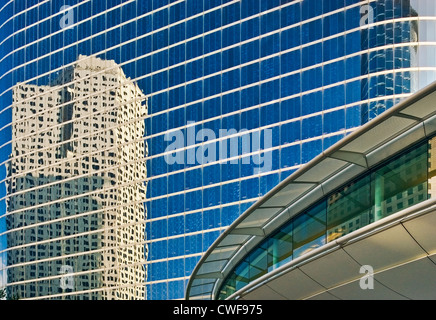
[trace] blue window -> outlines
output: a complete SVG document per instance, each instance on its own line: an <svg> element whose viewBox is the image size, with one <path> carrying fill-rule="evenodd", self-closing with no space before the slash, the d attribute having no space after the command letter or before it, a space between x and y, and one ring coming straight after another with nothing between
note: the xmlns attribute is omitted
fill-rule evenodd
<svg viewBox="0 0 436 320"><path fill-rule="evenodd" d="M189 170L185 172L185 185L187 190L200 187L203 180L202 177L202 170L200 169L196 169L192 170Z"/></svg>
<svg viewBox="0 0 436 320"><path fill-rule="evenodd" d="M213 210L208 210L204 211L203 216L203 229L205 230L215 228L217 228L221 226L221 213L220 209L215 209ZM223 192L222 191L223 195L228 193L224 191L224 185L222 188ZM228 192L231 193L233 192L231 190L226 188L226 191L230 191ZM239 185L240 184L234 183L237 184L237 188L239 191ZM227 203L233 202L231 201L224 201ZM237 202L239 199L239 195L236 200ZM211 234L211 232L206 233ZM212 233L213 236L215 234L213 233ZM213 241L216 239L215 237Z"/></svg>
<svg viewBox="0 0 436 320"><path fill-rule="evenodd" d="M215 98L204 101L204 118L207 119L218 115L221 114L221 100L220 96Z"/></svg>
<svg viewBox="0 0 436 320"><path fill-rule="evenodd" d="M323 10L323 6L324 1L314 0L306 0L302 2L302 20L306 20L322 14Z"/></svg>
<svg viewBox="0 0 436 320"><path fill-rule="evenodd" d="M254 129L258 128L260 124L259 121L259 113L260 113L259 109L250 109L252 110L245 111L241 113L241 127L248 130ZM257 136L252 134L251 139L253 139Z"/></svg>
<svg viewBox="0 0 436 320"><path fill-rule="evenodd" d="M185 238L183 237L178 237L176 238L172 238L168 240L168 251L167 255L170 259L172 257L183 256L185 253Z"/></svg>
<svg viewBox="0 0 436 320"><path fill-rule="evenodd" d="M332 133L346 129L345 128L345 109L341 109L334 112L329 112L324 114L323 123L323 133L326 134Z"/></svg>
<svg viewBox="0 0 436 320"><path fill-rule="evenodd" d="M218 54L211 55L204 58L204 76L215 73L221 70L221 53L216 53Z"/></svg>
<svg viewBox="0 0 436 320"><path fill-rule="evenodd" d="M280 74L280 58L278 57L275 57L268 59L261 62L261 80L264 80L269 78L274 77Z"/></svg>
<svg viewBox="0 0 436 320"><path fill-rule="evenodd" d="M256 37L260 34L260 30L259 19L258 17L247 20L241 23L241 40L243 41Z"/></svg>
<svg viewBox="0 0 436 320"><path fill-rule="evenodd" d="M260 56L260 51L259 40L256 40L242 45L241 48L241 63L244 63L258 59Z"/></svg>
<svg viewBox="0 0 436 320"><path fill-rule="evenodd" d="M339 85L331 88L325 89L324 94L324 110L325 110L339 106L344 105L345 101L345 89L344 85Z"/></svg>
<svg viewBox="0 0 436 320"><path fill-rule="evenodd" d="M206 54L220 49L221 47L221 31L217 31L210 34L204 36L204 53Z"/></svg>
<svg viewBox="0 0 436 320"><path fill-rule="evenodd" d="M183 22L184 23L180 23L170 28L170 35L169 37L170 45L173 44L177 43L181 41L185 40L185 23Z"/></svg>
<svg viewBox="0 0 436 320"><path fill-rule="evenodd" d="M186 86L186 102L192 102L201 99L203 94L203 85L202 81L198 81L198 82L193 83Z"/></svg>
<svg viewBox="0 0 436 320"><path fill-rule="evenodd" d="M323 110L323 101L325 102L326 97L324 95L324 100L323 97L323 93L319 91L317 91L303 96L302 99L302 104L301 109L302 111L302 115L307 115L313 113L318 112Z"/></svg>
<svg viewBox="0 0 436 320"><path fill-rule="evenodd" d="M294 71L299 70L301 66L301 59L300 50L296 50L286 53L282 54L281 57L281 72L282 74Z"/></svg>
<svg viewBox="0 0 436 320"><path fill-rule="evenodd" d="M324 85L328 85L337 82L343 81L345 78L345 65L343 60L342 60L324 65L324 81L323 79Z"/></svg>
<svg viewBox="0 0 436 320"><path fill-rule="evenodd" d="M203 76L203 60L201 59L188 63L186 66L186 80L189 81L199 78Z"/></svg>
<svg viewBox="0 0 436 320"><path fill-rule="evenodd" d="M222 68L225 69L230 68L239 64L240 64L240 47L235 47L222 52Z"/></svg>
<svg viewBox="0 0 436 320"><path fill-rule="evenodd" d="M236 2L236 3L226 6L222 8L222 24L223 26L231 23L236 21L240 19L240 13L241 11L239 2Z"/></svg>
<svg viewBox="0 0 436 320"><path fill-rule="evenodd" d="M171 110L168 114L168 119L169 127L172 128L177 128L182 126L186 124L185 117L185 110L182 109L182 108L178 108L174 110Z"/></svg>
<svg viewBox="0 0 436 320"><path fill-rule="evenodd" d="M261 39L261 56L264 57L268 55L271 55L280 51L280 36L279 32Z"/></svg>
<svg viewBox="0 0 436 320"><path fill-rule="evenodd" d="M237 69L222 74L222 90L223 92L231 90L236 88L240 86L240 71L241 70Z"/></svg>
<svg viewBox="0 0 436 320"><path fill-rule="evenodd" d="M168 34L168 30L163 30L153 34L153 50L158 50L168 46L169 38Z"/></svg>
<svg viewBox="0 0 436 320"><path fill-rule="evenodd" d="M204 80L204 95L207 96L211 96L217 94L221 92L221 76L219 75L211 77L210 77Z"/></svg>
<svg viewBox="0 0 436 320"><path fill-rule="evenodd" d="M282 147L281 149L281 153L280 164L281 168L286 168L301 164L301 147L298 143L298 145L295 145L287 147ZM286 171L289 175L291 173L287 171Z"/></svg>
<svg viewBox="0 0 436 320"><path fill-rule="evenodd" d="M153 14L153 30L157 30L167 25L168 23L168 9L165 9L158 11ZM123 10L123 13L127 11Z"/></svg>
<svg viewBox="0 0 436 320"><path fill-rule="evenodd" d="M180 45L173 47L172 46L169 50L169 61L170 65L178 64L179 63L185 60L185 44L180 44Z"/></svg>
<svg viewBox="0 0 436 320"><path fill-rule="evenodd" d="M298 4L293 4L295 5L290 5L285 7L281 9L281 26L284 27L292 25L298 23L300 20L300 15L301 17L300 10L300 5Z"/></svg>
<svg viewBox="0 0 436 320"><path fill-rule="evenodd" d="M302 90L303 92L321 87L323 83L322 74L322 68L313 68L315 69L310 69L303 72L302 75Z"/></svg>
<svg viewBox="0 0 436 320"><path fill-rule="evenodd" d="M201 103L195 103L197 104L190 105L186 107L186 122L195 121L193 122L198 122L202 120L203 120L203 104ZM183 119L184 119L184 117L180 117Z"/></svg>
<svg viewBox="0 0 436 320"><path fill-rule="evenodd" d="M203 1L195 0L186 0L187 13L187 17L189 17L197 14L203 11Z"/></svg>
<svg viewBox="0 0 436 320"><path fill-rule="evenodd" d="M168 277L170 278L174 278L183 277L184 275L184 259L174 259L168 261Z"/></svg>
<svg viewBox="0 0 436 320"><path fill-rule="evenodd" d="M245 18L256 14L260 12L260 5L261 1L243 0L241 0L241 13L242 17L240 18Z"/></svg>
<svg viewBox="0 0 436 320"><path fill-rule="evenodd" d="M323 132L323 119L322 115L312 117L303 119L301 127L302 127L302 138L303 140L315 137L321 136Z"/></svg>
<svg viewBox="0 0 436 320"><path fill-rule="evenodd" d="M323 55L322 44L318 43L319 44L315 44L308 47L304 47L302 51L302 67L305 68L309 66L312 66L321 63L323 59Z"/></svg>
<svg viewBox="0 0 436 320"><path fill-rule="evenodd" d="M241 200L250 199L255 198L259 196L259 178L251 178L253 179L242 180L241 183ZM252 172L252 166L251 168L251 174Z"/></svg>
<svg viewBox="0 0 436 320"><path fill-rule="evenodd" d="M203 169L203 184L201 185L205 186L219 183L221 178L220 175L220 169L219 164L215 164L213 165L204 166ZM217 149L217 157L219 156L218 151L219 153L219 149Z"/></svg>
<svg viewBox="0 0 436 320"><path fill-rule="evenodd" d="M203 16L201 16L191 19L190 18L187 22L186 34L187 38L190 38L198 35L202 33L203 31Z"/></svg>
<svg viewBox="0 0 436 320"><path fill-rule="evenodd" d="M261 118L260 116L261 121L260 126L265 126L271 124L278 123L280 120L280 103L273 103L275 104L268 105L261 108L260 110Z"/></svg>
<svg viewBox="0 0 436 320"><path fill-rule="evenodd" d="M201 56L203 53L203 38L198 38L196 39L191 41L187 43L186 48L186 59L189 60L196 57Z"/></svg>
<svg viewBox="0 0 436 320"><path fill-rule="evenodd" d="M185 10L186 2L181 2L170 7L169 21L171 25L172 24L176 22L181 21L186 18ZM152 10L147 10L150 11Z"/></svg>
<svg viewBox="0 0 436 320"><path fill-rule="evenodd" d="M221 10L215 10L204 15L204 32L207 32L211 30L219 28L221 25Z"/></svg>
<svg viewBox="0 0 436 320"><path fill-rule="evenodd" d="M324 19L323 24L324 37L327 37L344 31L345 24L344 11L343 13L342 11L335 14L326 16Z"/></svg>
<svg viewBox="0 0 436 320"><path fill-rule="evenodd" d="M182 65L175 68L170 69L169 72L169 83L170 87L178 85L184 82L185 80L185 67L186 66Z"/></svg>
<svg viewBox="0 0 436 320"><path fill-rule="evenodd" d="M198 191L188 192L185 195L185 210L187 211L191 211L195 210L203 208L202 207L203 203L202 198L203 200L203 195L201 190Z"/></svg>
<svg viewBox="0 0 436 320"><path fill-rule="evenodd" d="M239 24L223 29L222 34L222 44L223 48L227 47L239 42L240 40L240 26Z"/></svg>
<svg viewBox="0 0 436 320"><path fill-rule="evenodd" d="M242 109L257 105L260 103L260 91L259 86L252 86L241 91L241 101L240 101Z"/></svg>
<svg viewBox="0 0 436 320"><path fill-rule="evenodd" d="M276 10L269 13L265 14L261 16L261 33L264 34L271 32L280 28L280 11Z"/></svg>
<svg viewBox="0 0 436 320"><path fill-rule="evenodd" d="M254 63L252 64L242 68L241 71L241 85L244 86L254 83L259 81L260 77L259 63Z"/></svg>
<svg viewBox="0 0 436 320"><path fill-rule="evenodd" d="M322 29L323 25L321 19L319 19L303 24L301 29L302 35L302 44L304 44L312 42L318 40L322 38Z"/></svg>
<svg viewBox="0 0 436 320"><path fill-rule="evenodd" d="M283 121L301 116L301 99L299 98L295 98L293 99L288 99L284 100L281 102L280 111L280 115L281 121Z"/></svg>
<svg viewBox="0 0 436 320"><path fill-rule="evenodd" d="M323 151L323 147L322 140L321 139L317 140L308 142L302 144L302 151L301 155L302 157L301 159L302 163L306 163L310 161L318 155Z"/></svg>
<svg viewBox="0 0 436 320"><path fill-rule="evenodd" d="M283 78L281 80L281 97L284 98L301 92L301 77L299 73L298 74L294 74Z"/></svg>
<svg viewBox="0 0 436 320"><path fill-rule="evenodd" d="M156 92L168 87L168 72L166 71L164 71L157 74L153 75L152 79L153 89Z"/></svg>

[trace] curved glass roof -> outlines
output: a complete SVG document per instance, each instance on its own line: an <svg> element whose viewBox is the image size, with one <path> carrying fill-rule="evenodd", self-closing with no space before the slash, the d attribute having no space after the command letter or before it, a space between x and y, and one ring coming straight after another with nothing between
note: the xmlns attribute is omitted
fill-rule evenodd
<svg viewBox="0 0 436 320"><path fill-rule="evenodd" d="M247 287L268 273L272 277L280 267L284 265L288 266L289 262L308 257L308 253L318 249L327 248L325 244L333 242L338 239L342 242L344 236L374 223L405 209L427 200L432 195L435 188L432 183L436 174L434 168L436 161L434 156L436 149L436 138L416 143L368 171L361 176L348 182L340 188L335 190L319 202L295 216L264 240L239 262L220 287L218 299L222 300L230 298L237 292L245 291Z"/></svg>
<svg viewBox="0 0 436 320"><path fill-rule="evenodd" d="M435 82L387 111L377 118L366 124L322 153L286 179L251 207L232 224L217 240L204 255L194 270L187 287L186 299L215 299L224 280L239 262L254 248L273 232L292 218L351 179L355 178L384 160L402 150L406 146L432 135L436 132L436 109L432 104L436 99L436 84Z"/></svg>

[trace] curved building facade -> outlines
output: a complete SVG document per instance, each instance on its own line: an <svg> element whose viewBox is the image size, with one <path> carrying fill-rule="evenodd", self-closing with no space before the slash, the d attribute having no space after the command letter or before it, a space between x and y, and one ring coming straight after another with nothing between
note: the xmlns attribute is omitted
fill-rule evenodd
<svg viewBox="0 0 436 320"><path fill-rule="evenodd" d="M194 272L187 289L187 298L192 299L418 299L434 299L434 281L430 280L436 272L435 260L436 238L432 230L435 224L435 178L436 114L435 110L436 82L367 124L324 152L275 188L239 218L216 242L204 256Z"/></svg>
<svg viewBox="0 0 436 320"><path fill-rule="evenodd" d="M183 299L190 275L204 253L233 222L259 199L309 161L361 126L436 79L434 26L436 19L436 6L432 1L414 0L267 0L146 0L25 0L2 0L0 4L0 142L2 201L0 216L0 248L2 280L12 292L30 298L82 298L106 298L92 292L103 292L115 282L120 291L109 298ZM76 196L94 204L73 211L77 218L89 212L105 212L94 228L76 229L59 234L42 226L56 229L66 216L55 213ZM82 235L95 245L89 252L98 262L75 262L82 267L67 273L75 280L76 289L47 289L72 266L64 260L84 253L82 241L54 256L54 245L64 247L64 240L73 241ZM114 185L123 199L113 203L105 188L114 175L121 178ZM75 181L84 188L51 190L57 179ZM72 72L83 63L92 71L82 85ZM103 254L107 247L114 247L121 260L112 265L113 258ZM116 145L116 151L94 157L93 145L107 150ZM111 97L119 108L115 115L105 111ZM89 147L77 165L81 170L73 168L82 144ZM88 102L89 123L80 114L84 108L81 98ZM23 195L34 197L26 189L34 187L36 199L20 200ZM32 110L33 104L36 118L29 113L21 118L20 109ZM106 128L105 122L116 123L116 131ZM43 153L32 159L32 146ZM50 152L49 141L62 146ZM25 186L18 179L33 175ZM111 83L113 67L120 76ZM30 149L22 152L18 147L27 144ZM51 166L55 173L41 172ZM93 142L81 139L88 134ZM32 229L36 237L25 234ZM97 128L108 134L96 134ZM41 277L36 271L41 266Z"/></svg>

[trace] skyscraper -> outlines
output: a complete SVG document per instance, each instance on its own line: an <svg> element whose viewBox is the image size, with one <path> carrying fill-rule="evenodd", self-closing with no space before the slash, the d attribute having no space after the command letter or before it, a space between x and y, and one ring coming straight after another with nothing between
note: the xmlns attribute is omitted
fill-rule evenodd
<svg viewBox="0 0 436 320"><path fill-rule="evenodd" d="M146 189L144 182L146 178L144 134L144 116L148 110L142 104L145 98L138 87L125 77L121 69L113 62L81 56L75 65L61 73L55 84L48 86L18 84L14 89L12 148L13 152L8 163L8 192L6 221L8 229L8 280L12 285L8 289L9 294L27 298L38 297L72 299L144 299L145 259L147 254L144 250L145 218L144 202Z"/></svg>
<svg viewBox="0 0 436 320"><path fill-rule="evenodd" d="M148 248L145 285L147 299L183 299L189 276L203 254L221 233L257 200L295 171L340 139L436 78L432 27L436 17L436 6L432 1L416 0L181 0L137 0L1 1L0 8L0 50L5 53L0 62L1 150L2 162L6 164L11 153L13 96L17 83L44 88L65 76L62 71L75 64L80 55L114 61L148 98L148 114L144 116L145 134L143 141L149 150L145 158L147 167L147 191L145 203L147 215L145 243ZM69 95L67 82L58 82L61 100ZM6 238L8 233L4 214L0 219L1 237ZM58 133L68 140L74 140L72 131L65 125L65 131ZM65 144L64 151L67 158L72 146ZM7 245L2 245L0 255L7 252ZM10 183L4 172L1 180ZM64 107L67 120L71 111Z"/></svg>

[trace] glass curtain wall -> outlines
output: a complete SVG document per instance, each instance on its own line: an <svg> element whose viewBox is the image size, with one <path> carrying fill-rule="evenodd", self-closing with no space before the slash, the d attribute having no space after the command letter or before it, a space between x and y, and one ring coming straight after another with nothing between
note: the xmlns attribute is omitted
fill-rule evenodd
<svg viewBox="0 0 436 320"><path fill-rule="evenodd" d="M436 2L431 0L63 0L0 0L0 272L1 286L24 286L22 296L95 299L107 296L96 270L114 270L105 275L111 289L120 278L117 288L132 287L131 293L114 294L108 297L145 297L149 299L182 299L190 275L203 254L225 229L262 196L324 150L388 108L436 79L435 49ZM301 252L319 242L318 225L312 224L310 242L285 238L278 245L268 268L288 258L285 247L296 245ZM137 255L114 265L111 256L99 257L102 251L130 257L127 247L132 244ZM59 290L64 274L71 275L77 286L73 289ZM385 205L391 190L377 195L381 211ZM76 76L74 70L79 61L90 63ZM117 269L121 265L139 265L143 262L142 271L138 268ZM351 187L343 196L350 198L359 196ZM42 276L41 284L33 281L36 274ZM107 142L92 139L104 134ZM86 295L74 294L87 286ZM389 185L385 178L373 184ZM10 248L12 236L20 241ZM115 200L117 187L123 200ZM80 261L85 252L95 254ZM23 164L23 170L8 169ZM83 218L95 214L96 221ZM330 229L334 227L327 219L324 223Z"/></svg>
<svg viewBox="0 0 436 320"><path fill-rule="evenodd" d="M419 203L432 197L434 186L430 182L435 178L434 163L435 144L436 138L432 139L411 148L367 173L363 176L348 183L322 200L316 205L298 215L270 236L248 255L231 273L222 286L219 292L219 299L224 299L263 275L325 244L388 216Z"/></svg>

